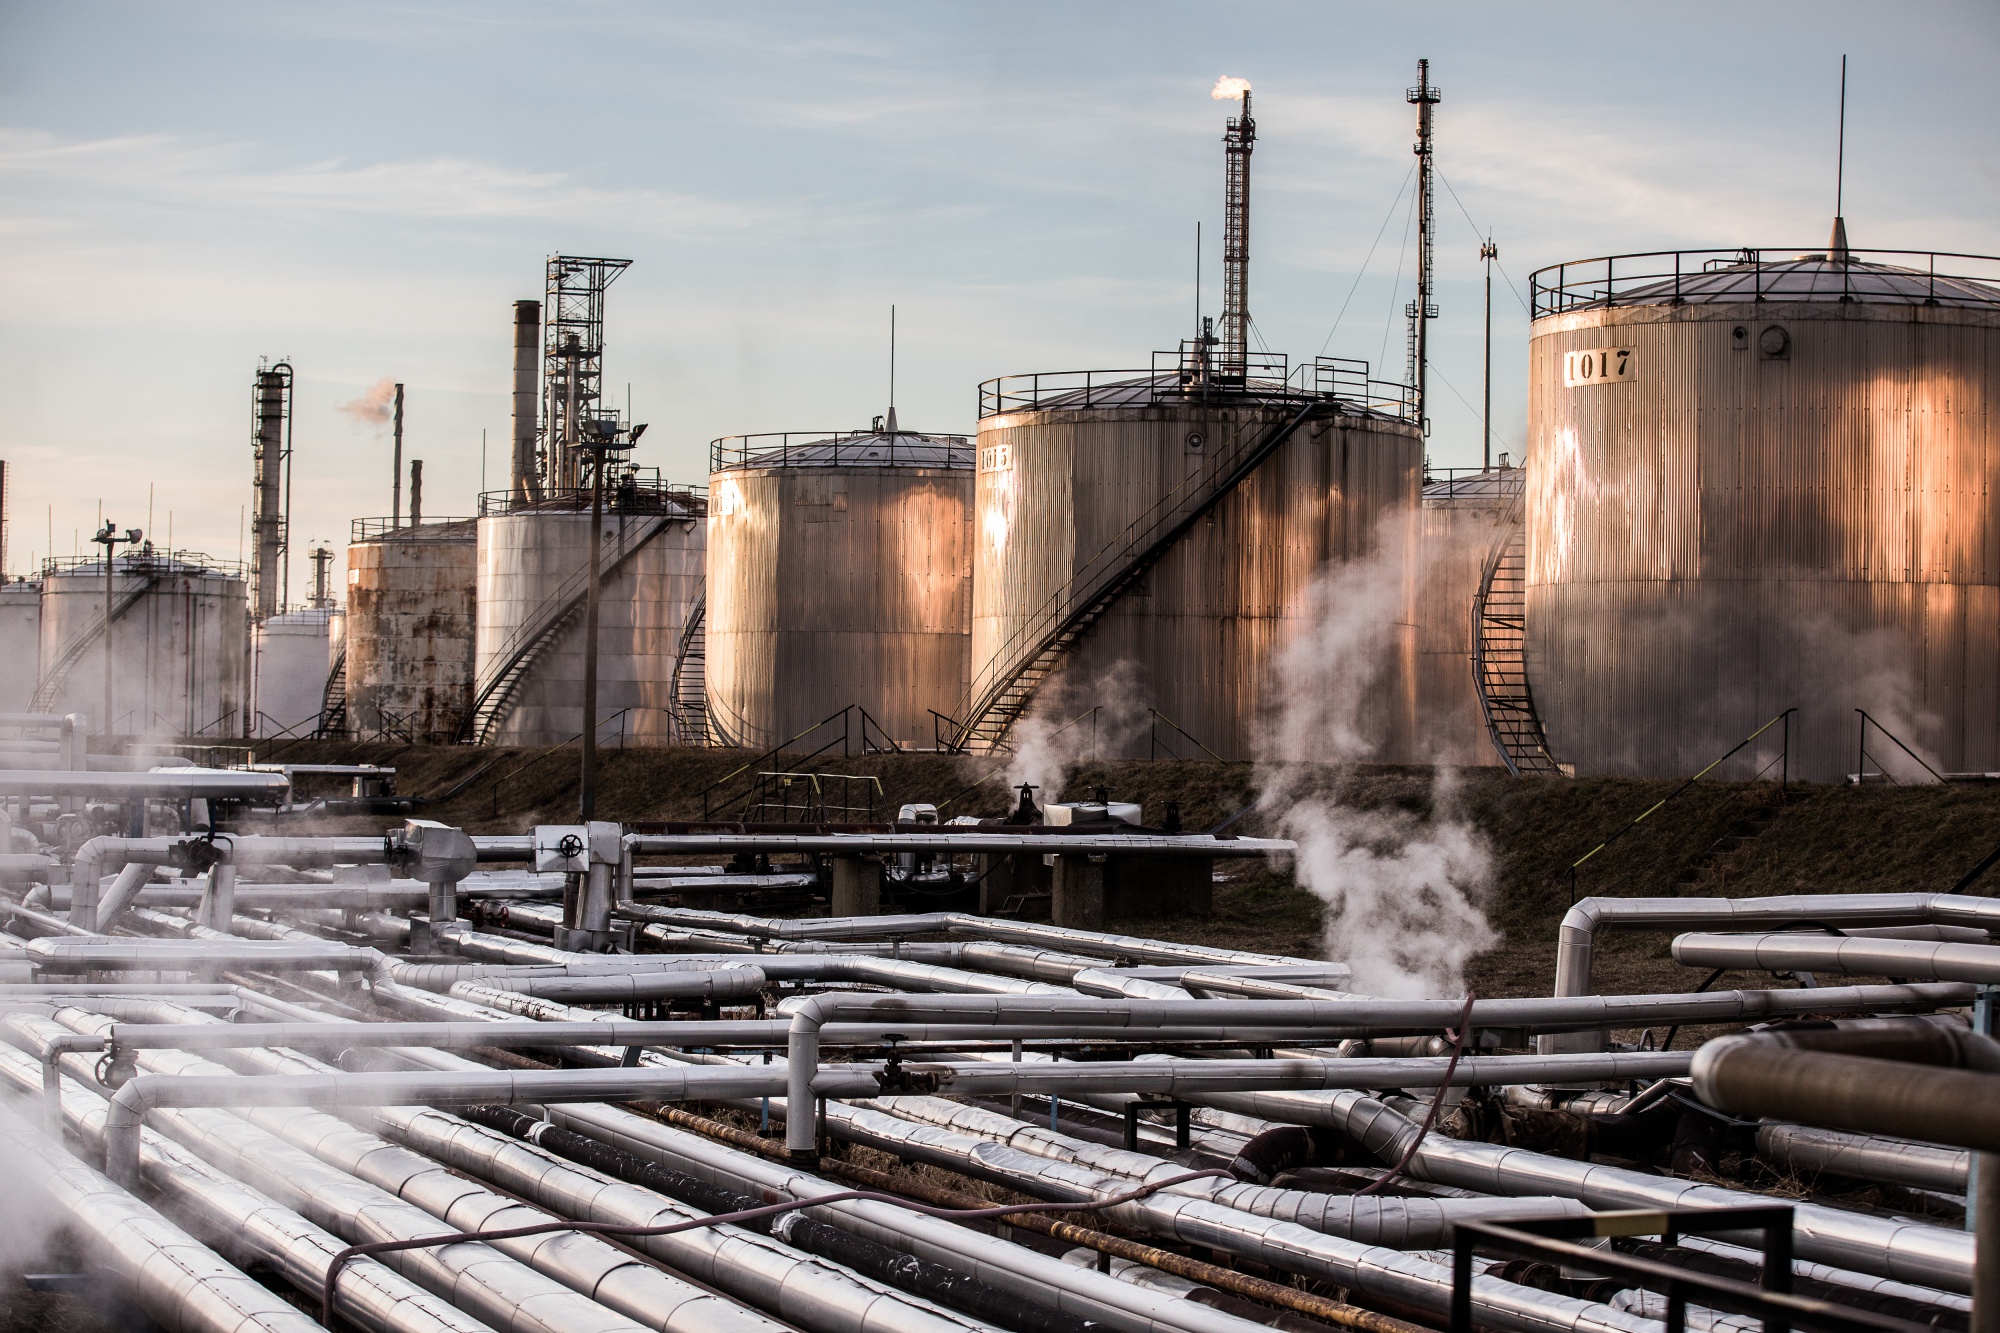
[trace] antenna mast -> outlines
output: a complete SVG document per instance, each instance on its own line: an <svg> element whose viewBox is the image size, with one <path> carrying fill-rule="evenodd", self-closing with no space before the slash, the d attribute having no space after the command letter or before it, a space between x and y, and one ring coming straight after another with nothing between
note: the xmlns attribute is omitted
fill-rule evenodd
<svg viewBox="0 0 2000 1333"><path fill-rule="evenodd" d="M1251 91L1247 85L1242 88L1240 116L1229 118L1226 136L1226 185L1224 255L1224 307L1222 316L1220 376L1242 381L1247 375L1247 347L1250 318L1247 302L1247 275L1249 256L1250 161L1257 133L1251 110Z"/></svg>
<svg viewBox="0 0 2000 1333"><path fill-rule="evenodd" d="M1432 176L1433 164L1433 108L1441 99L1441 92L1428 81L1428 59L1419 59L1419 85L1408 90L1407 100L1418 107L1418 138L1414 148L1418 161L1418 298L1407 305L1409 379L1413 387L1416 415L1423 435L1428 436L1427 395L1427 323L1439 313L1433 299L1433 256L1434 228Z"/></svg>
<svg viewBox="0 0 2000 1333"><path fill-rule="evenodd" d="M1844 134L1847 57L1843 55L1841 65L1837 151L1836 213L1829 245L1828 262L1845 265L1849 259L1848 245L1844 222Z"/></svg>

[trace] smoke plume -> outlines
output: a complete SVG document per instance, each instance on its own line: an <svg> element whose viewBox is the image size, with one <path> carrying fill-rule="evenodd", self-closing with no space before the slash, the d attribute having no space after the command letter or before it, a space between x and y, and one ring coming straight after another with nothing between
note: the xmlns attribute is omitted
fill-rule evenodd
<svg viewBox="0 0 2000 1333"><path fill-rule="evenodd" d="M1151 719L1135 663L1120 660L1108 672L1090 673L1087 688L1071 673L1058 674L1039 691L1029 712L1012 727L1010 738L1015 750L1006 772L1009 786L1030 783L1038 788L1042 801L1058 799L1071 773L1100 754L1121 755L1144 733Z"/></svg>
<svg viewBox="0 0 2000 1333"><path fill-rule="evenodd" d="M354 419L359 424L377 429L387 426L392 418L395 395L395 381L386 377L378 381L359 397L339 405L338 410Z"/></svg>
<svg viewBox="0 0 2000 1333"><path fill-rule="evenodd" d="M1441 997L1462 993L1464 966L1499 938L1480 910L1493 885L1494 860L1489 844L1458 808L1456 770L1437 769L1428 814L1360 807L1343 798L1344 768L1382 757L1399 733L1395 715L1400 673L1409 669L1411 582L1423 553L1413 540L1415 515L1404 511L1383 517L1370 555L1326 569L1309 592L1307 626L1274 656L1269 697L1277 699L1262 746L1260 810L1299 845L1294 873L1324 903L1323 928L1327 957L1349 963L1356 992L1392 998Z"/></svg>
<svg viewBox="0 0 2000 1333"><path fill-rule="evenodd" d="M1249 91L1251 86L1248 80L1239 77L1225 75L1218 78L1210 93L1213 100L1239 100Z"/></svg>

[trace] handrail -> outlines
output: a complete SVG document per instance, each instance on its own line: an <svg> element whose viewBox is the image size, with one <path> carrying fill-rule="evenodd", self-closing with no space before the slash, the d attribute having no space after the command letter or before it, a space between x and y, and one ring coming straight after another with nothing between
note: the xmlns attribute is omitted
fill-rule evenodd
<svg viewBox="0 0 2000 1333"><path fill-rule="evenodd" d="M747 785L722 797L715 794L747 772L753 773L780 759L789 747L839 720L843 725L838 735L779 768L779 772L796 773L837 746L846 754L848 744L853 738L850 728L853 713L860 712L862 719L860 740L864 753L871 749L881 752L883 747L869 745L866 728L872 724L892 752L901 752L901 747L863 707L850 704L756 756L718 779L702 792L704 818L711 818L717 808L734 804L739 796L749 798L761 789L761 781L755 775Z"/></svg>
<svg viewBox="0 0 2000 1333"><path fill-rule="evenodd" d="M1217 753L1175 721L1155 708L1148 708L1152 721L1152 726L1149 733L1149 757L1157 760L1160 744L1157 732L1158 723L1163 722L1217 762L1228 762ZM1181 758L1169 748L1169 756L1176 759Z"/></svg>
<svg viewBox="0 0 2000 1333"><path fill-rule="evenodd" d="M707 746L711 740L707 717L705 689L705 634L706 588L705 582L688 616L677 644L674 666L670 678L669 696L679 739ZM694 662L702 663L703 691L691 700L683 698L688 666ZM690 713L699 713L699 727L690 722Z"/></svg>
<svg viewBox="0 0 2000 1333"><path fill-rule="evenodd" d="M1332 406L1317 399L1307 403L1288 419L1272 426L1254 446L1238 451L1237 460L1224 471L1225 458L1184 478L1085 562L1085 569L1052 594L1002 646L992 659L1005 664L985 688L969 687L958 749L963 747L1020 677L1051 647L1084 624L1137 577L1159 560L1190 528L1230 494L1307 420ZM1187 497L1180 494L1193 482L1222 471L1221 477L1160 535L1132 555L1131 550L1167 520L1160 510ZM1090 585L1088 569L1112 552L1127 558ZM1033 633L1037 636L1028 649L1016 648ZM1248 423L1236 434L1239 441L1256 423ZM1089 588L1087 597L1076 592L1079 586ZM1148 520L1151 526L1132 536Z"/></svg>
<svg viewBox="0 0 2000 1333"><path fill-rule="evenodd" d="M1944 783L1948 780L1892 732L1863 709L1858 707L1854 710L1861 718L1858 760L1854 782L1858 785L1865 780L1867 752L1865 746L1867 731L1871 724L1907 755L1921 766L1939 783ZM1890 777L1884 769L1883 776Z"/></svg>
<svg viewBox="0 0 2000 1333"><path fill-rule="evenodd" d="M317 735L327 738L338 724L344 731L346 718L346 674L347 652L344 642L334 660L323 688Z"/></svg>
<svg viewBox="0 0 2000 1333"><path fill-rule="evenodd" d="M1523 776L1522 758L1510 744L1491 689L1490 677L1499 670L1489 657L1485 630L1496 620L1489 611L1498 570L1516 542L1523 541L1525 487L1516 488L1484 562L1470 609L1471 665L1474 686L1489 737L1511 776ZM1540 756L1536 772L1544 762L1548 771L1562 772L1549 750L1525 675L1523 662L1521 722L1532 740L1532 751ZM1519 630L1525 636L1525 616Z"/></svg>
<svg viewBox="0 0 2000 1333"><path fill-rule="evenodd" d="M1752 280L1748 300L1787 299L1784 292L1770 289L1767 276L1795 271L1802 261L1836 265L1843 273L1838 299L1858 303L2000 305L2000 257L1960 252L1849 248L1830 261L1825 243L1788 249L1747 248L1641 252L1570 261L1544 267L1529 275L1531 317L1536 319L1576 310L1606 308L1637 301L1651 303L1671 291L1670 304L1683 304L1690 294L1688 284L1719 273L1744 273ZM1877 278L1923 279L1921 294L1905 282L1903 291L1889 290ZM1940 272L1939 261L1960 261Z"/></svg>
<svg viewBox="0 0 2000 1333"><path fill-rule="evenodd" d="M851 464L925 465L968 470L975 462L973 442L968 436L901 430L894 431L869 429L848 431L772 432L720 437L710 442L710 472L753 468L794 466L793 448L816 450L812 463L830 465ZM875 442L887 441L887 459L841 458L841 446L863 440ZM830 457L820 458L817 451L831 445ZM907 455L910 450L922 450L922 455ZM876 442L868 447L879 450L883 446ZM907 454L898 458L899 447ZM943 459L935 456L942 449Z"/></svg>

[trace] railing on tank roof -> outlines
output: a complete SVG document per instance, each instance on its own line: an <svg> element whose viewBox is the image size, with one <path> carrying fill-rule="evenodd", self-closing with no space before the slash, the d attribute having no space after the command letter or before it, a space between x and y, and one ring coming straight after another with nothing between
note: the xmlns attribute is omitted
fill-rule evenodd
<svg viewBox="0 0 2000 1333"><path fill-rule="evenodd" d="M1191 339L1174 351L1154 351L1150 368L1039 372L999 377L980 384L979 419L1052 405L1080 408L1198 403L1226 403L1237 400L1304 404L1324 400L1409 421L1414 417L1412 390L1406 385L1372 379L1367 360L1321 357L1292 364L1284 353L1248 353L1242 373L1227 372L1215 362L1212 350Z"/></svg>
<svg viewBox="0 0 2000 1333"><path fill-rule="evenodd" d="M1525 468L1508 464L1508 455L1502 453L1502 462L1489 469L1474 467L1433 468L1426 459L1422 486L1424 499L1483 498L1510 498L1520 493L1524 486Z"/></svg>
<svg viewBox="0 0 2000 1333"><path fill-rule="evenodd" d="M243 577L246 571L246 562L217 559L201 552L183 548L167 551L144 544L138 550L118 554L115 567L120 574L190 572ZM40 562L39 576L97 572L101 574L105 563L102 556L79 555L70 557L46 557Z"/></svg>
<svg viewBox="0 0 2000 1333"><path fill-rule="evenodd" d="M351 521L350 541L357 543L399 534L408 537L435 536L434 532L423 531L450 525L467 524L474 522L473 516L430 516L426 515L420 525L413 525L406 518L400 522L388 516L355 519Z"/></svg>
<svg viewBox="0 0 2000 1333"><path fill-rule="evenodd" d="M1776 291L1780 276L1795 273L1800 262L1826 262L1828 251L1825 245L1792 249L1749 248L1642 252L1566 262L1541 268L1530 275L1531 318L1632 304L1681 304L1691 295L1708 296L1713 287L1683 287L1722 272L1750 278L1749 301L1835 298L1833 289L1808 293ZM1849 248L1832 266L1842 275L1837 300L1868 304L1947 304L1966 306L2000 305L2000 257L1951 252ZM1905 282L1888 291L1878 280L1884 276L1920 280L1921 286Z"/></svg>
<svg viewBox="0 0 2000 1333"><path fill-rule="evenodd" d="M871 430L770 432L724 437L711 441L711 472L752 467L784 467L800 465L880 464L881 441L888 440L888 463L972 468L975 458L972 441L967 436L901 431ZM947 461L939 462L936 451L942 447L947 451ZM962 460L951 453L955 450L964 452ZM863 456L864 449L874 456Z"/></svg>
<svg viewBox="0 0 2000 1333"><path fill-rule="evenodd" d="M687 511L692 518L706 515L707 484L674 484L663 478L657 468L628 467L612 474L604 496L606 512L655 515ZM537 510L585 510L591 507L592 491L589 486L543 488L541 500L523 500L507 489L482 492L479 498L479 517Z"/></svg>

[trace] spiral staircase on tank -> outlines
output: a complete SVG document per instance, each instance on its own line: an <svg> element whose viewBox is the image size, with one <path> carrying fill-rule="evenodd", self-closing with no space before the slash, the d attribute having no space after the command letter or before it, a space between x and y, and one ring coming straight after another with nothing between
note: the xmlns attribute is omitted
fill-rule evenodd
<svg viewBox="0 0 2000 1333"><path fill-rule="evenodd" d="M995 655L1003 664L989 683L966 698L951 749L990 752L1003 747L1008 731L1027 709L1038 688L1057 670L1068 652L1123 594L1141 580L1195 524L1207 516L1308 420L1327 411L1327 404L1315 401L1259 434L1241 429L1226 447L1213 451L1206 467L1174 488L1089 559L1072 580L1048 599Z"/></svg>
<svg viewBox="0 0 2000 1333"><path fill-rule="evenodd" d="M99 619L91 623L64 645L56 660L38 681L30 702L29 712L47 714L68 677L90 648L103 638L108 624L120 618L157 585L160 575L156 570L141 574L135 583L114 600L108 620Z"/></svg>
<svg viewBox="0 0 2000 1333"><path fill-rule="evenodd" d="M519 687L546 653L585 613L590 569L587 562L556 589L503 644L492 668L476 680L473 704L460 730L459 741L488 745L513 706ZM607 579L671 524L685 516L661 515L630 524L600 560L600 579Z"/></svg>
<svg viewBox="0 0 2000 1333"><path fill-rule="evenodd" d="M1471 607L1474 681L1490 738L1511 776L1563 774L1549 750L1541 721L1536 711L1525 665L1525 547L1524 494L1517 494L1508 508L1482 569L1481 579Z"/></svg>
<svg viewBox="0 0 2000 1333"><path fill-rule="evenodd" d="M707 713L705 687L705 627L706 593L704 588L691 611L679 641L671 681L670 696L677 741L685 745L704 746L711 744Z"/></svg>
<svg viewBox="0 0 2000 1333"><path fill-rule="evenodd" d="M324 687L316 737L322 739L343 737L346 730L346 669L347 655L344 645L335 658Z"/></svg>

